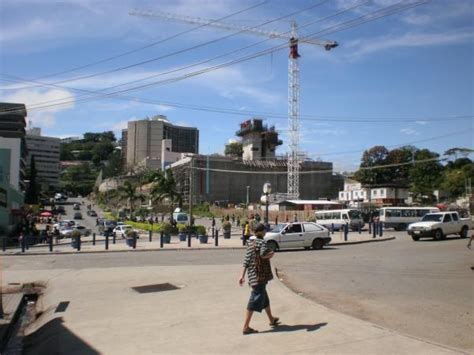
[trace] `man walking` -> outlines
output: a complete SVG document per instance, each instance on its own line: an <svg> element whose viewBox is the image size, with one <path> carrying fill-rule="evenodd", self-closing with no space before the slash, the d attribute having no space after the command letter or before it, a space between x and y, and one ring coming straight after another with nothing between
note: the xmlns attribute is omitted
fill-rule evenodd
<svg viewBox="0 0 474 355"><path fill-rule="evenodd" d="M247 245L246 253L241 271L239 282L241 287L245 281L245 274L248 273L248 282L252 289L247 308L243 329L243 335L245 335L259 332L249 326L254 311L260 312L264 309L268 317L270 326L274 327L279 324L279 318L273 316L270 306L270 301L266 289L266 285L273 277L271 270L270 260L273 256L274 252L267 248L266 242L263 239L265 232L265 226L259 222L255 227L254 231L255 235Z"/></svg>

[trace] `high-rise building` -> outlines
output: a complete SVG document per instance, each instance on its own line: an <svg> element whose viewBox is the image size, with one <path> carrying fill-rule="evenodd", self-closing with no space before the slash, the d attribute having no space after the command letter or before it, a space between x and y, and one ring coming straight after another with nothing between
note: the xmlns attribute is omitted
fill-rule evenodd
<svg viewBox="0 0 474 355"><path fill-rule="evenodd" d="M128 122L127 137L127 148L126 161L128 167L141 166L146 168L157 169L162 168L162 141L165 139L171 139L171 151L177 153L199 153L199 132L197 128L177 126L170 123L165 116L159 115L149 119Z"/></svg>
<svg viewBox="0 0 474 355"><path fill-rule="evenodd" d="M122 129L122 136L120 142L121 150L123 159L126 159L127 155L128 134L128 129Z"/></svg>
<svg viewBox="0 0 474 355"><path fill-rule="evenodd" d="M58 138L42 136L40 128L32 128L27 131L26 140L28 151L28 158L27 162L29 168L31 163L32 157L34 157L37 176L37 183L42 186L45 191L51 187L55 188L59 187L60 157L60 139Z"/></svg>
<svg viewBox="0 0 474 355"><path fill-rule="evenodd" d="M242 145L243 151L242 160L272 160L276 157L275 153L277 146L282 144L282 141L278 139L278 132L276 132L274 127L268 127L264 125L262 120L254 118L245 121L240 124L240 129L236 133L237 136L242 137Z"/></svg>

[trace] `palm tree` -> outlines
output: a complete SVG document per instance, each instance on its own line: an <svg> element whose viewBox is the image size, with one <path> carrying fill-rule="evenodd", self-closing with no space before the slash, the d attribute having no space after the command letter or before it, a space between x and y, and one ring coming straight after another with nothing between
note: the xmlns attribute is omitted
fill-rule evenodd
<svg viewBox="0 0 474 355"><path fill-rule="evenodd" d="M146 198L144 198L143 194L142 194L136 191L136 186L129 182L130 181L125 181L122 186L121 186L117 189L119 194L120 198L126 200L130 211L130 217L134 216L133 215L133 209L135 201L139 200L142 201Z"/></svg>
<svg viewBox="0 0 474 355"><path fill-rule="evenodd" d="M162 172L156 176L155 181L150 193L152 198L153 202L163 202L164 200L168 200L171 210L170 217L170 221L173 222L173 208L176 203L181 207L182 203L182 194L176 190L176 184L171 170L167 170L164 172Z"/></svg>

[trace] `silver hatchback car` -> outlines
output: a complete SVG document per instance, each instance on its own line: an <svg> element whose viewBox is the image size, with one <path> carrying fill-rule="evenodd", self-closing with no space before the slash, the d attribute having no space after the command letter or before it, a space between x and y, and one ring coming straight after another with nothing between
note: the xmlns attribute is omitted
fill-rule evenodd
<svg viewBox="0 0 474 355"><path fill-rule="evenodd" d="M322 249L327 244L331 242L331 236L330 238L329 230L322 226L312 222L295 222L293 223L288 223L275 225L270 231L266 233L264 239L267 243L268 247L273 250L278 250L288 248L301 248L310 249L311 247L314 249Z"/></svg>

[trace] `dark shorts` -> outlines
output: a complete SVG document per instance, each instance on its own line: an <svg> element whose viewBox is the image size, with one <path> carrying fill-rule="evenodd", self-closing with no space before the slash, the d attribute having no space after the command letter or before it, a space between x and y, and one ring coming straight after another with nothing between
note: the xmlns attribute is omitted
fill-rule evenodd
<svg viewBox="0 0 474 355"><path fill-rule="evenodd" d="M266 284L259 284L255 286L252 286L252 290L247 307L247 310L260 312L264 309L270 305L270 301L268 295L266 291Z"/></svg>

